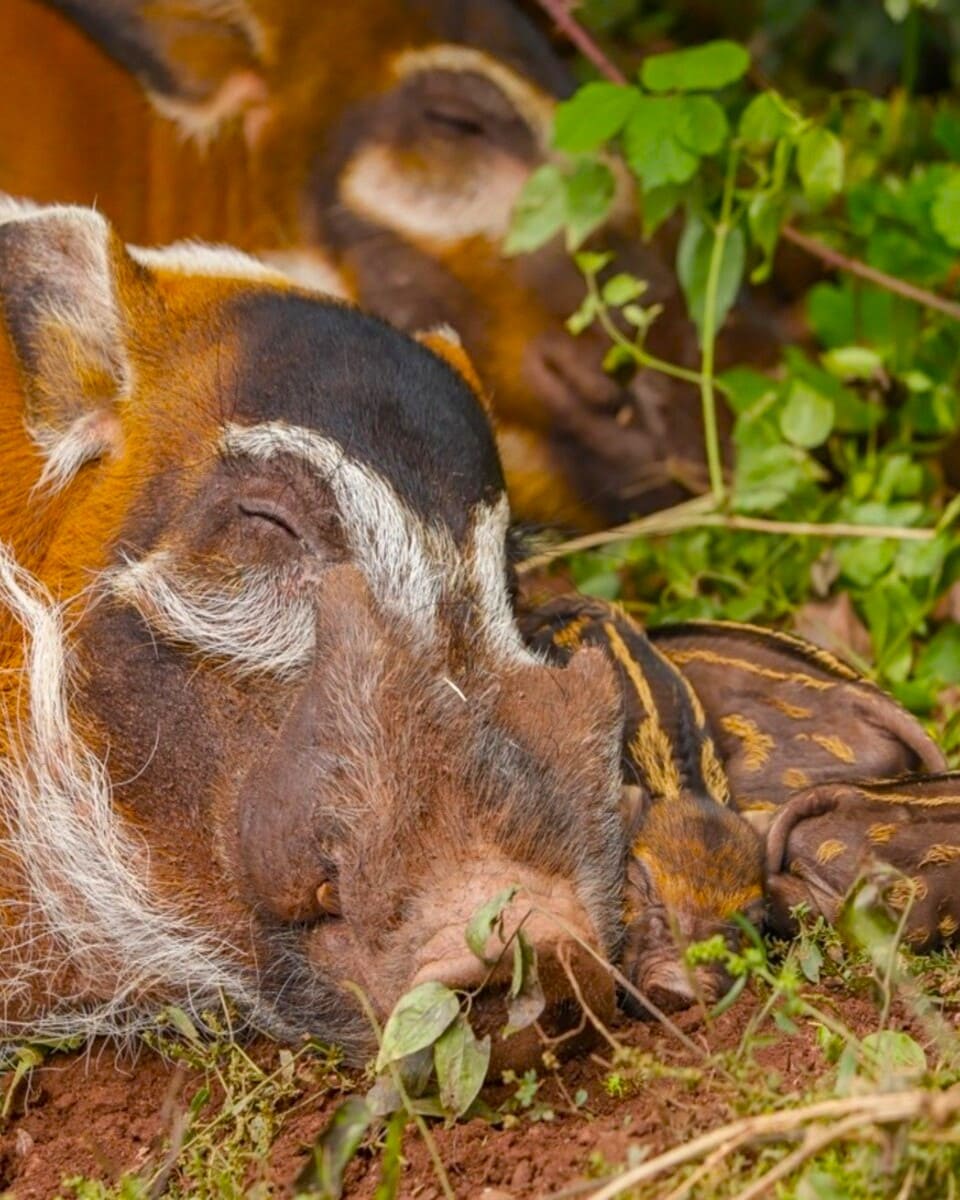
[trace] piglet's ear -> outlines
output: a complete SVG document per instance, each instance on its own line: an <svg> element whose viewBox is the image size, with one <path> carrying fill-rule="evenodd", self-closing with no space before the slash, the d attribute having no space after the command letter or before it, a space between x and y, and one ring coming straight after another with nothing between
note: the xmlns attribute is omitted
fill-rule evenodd
<svg viewBox="0 0 960 1200"><path fill-rule="evenodd" d="M267 34L244 0L49 0L81 28L109 56L138 78L157 110L178 123L187 135L202 137L210 135L222 121L243 114L248 140L255 140L266 111L267 89L261 77Z"/></svg>
<svg viewBox="0 0 960 1200"><path fill-rule="evenodd" d="M128 391L130 372L124 337L124 323L117 298L118 271L129 264L124 247L103 218L91 209L68 207L39 207L0 195L0 313L21 376L26 427L46 459L41 482L55 488L65 484L82 464L117 447L121 433L115 403Z"/></svg>

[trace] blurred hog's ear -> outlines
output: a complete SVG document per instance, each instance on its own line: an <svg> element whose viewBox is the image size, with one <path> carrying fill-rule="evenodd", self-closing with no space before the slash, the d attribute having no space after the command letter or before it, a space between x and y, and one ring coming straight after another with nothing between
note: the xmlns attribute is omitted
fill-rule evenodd
<svg viewBox="0 0 960 1200"><path fill-rule="evenodd" d="M47 0L82 29L110 57L139 79L155 107L189 135L202 138L213 133L221 122L243 114L248 140L254 140L266 114L267 90L260 73L263 65L266 35L245 0Z"/></svg>
<svg viewBox="0 0 960 1200"><path fill-rule="evenodd" d="M67 484L82 464L119 448L120 426L115 404L129 389L130 371L125 342L124 322L117 296L117 282L122 268L131 266L124 247L103 218L91 209L67 207L39 207L0 195L0 313L19 371L23 389L25 425L45 458L41 482L55 489Z"/></svg>

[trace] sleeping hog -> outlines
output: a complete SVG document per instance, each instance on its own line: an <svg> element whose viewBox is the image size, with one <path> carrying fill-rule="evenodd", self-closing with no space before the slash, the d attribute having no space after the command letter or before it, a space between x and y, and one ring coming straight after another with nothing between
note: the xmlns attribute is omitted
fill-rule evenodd
<svg viewBox="0 0 960 1200"><path fill-rule="evenodd" d="M466 990L486 985L475 1006L496 1024L508 980L469 953L462 932L473 911L506 885L522 886L505 925L520 921L539 952L549 1032L577 1020L571 970L592 1009L609 1013L613 985L591 955L615 955L620 941L624 841L619 813L621 712L615 681L601 651L583 650L565 667L546 667L524 647L512 615L508 583L506 493L487 417L456 344L435 333L417 341L358 311L300 289L241 254L197 245L159 252L127 248L98 213L80 208L36 206L0 199L0 706L0 1008L3 1032L59 1035L128 1029L161 1001L200 1011L226 996L254 1025L286 1038L312 1032L362 1059L373 1037L344 980L361 985L381 1015L412 985L433 978ZM521 1034L505 1043L501 1062L522 1062L532 1045Z"/></svg>
<svg viewBox="0 0 960 1200"><path fill-rule="evenodd" d="M192 236L274 254L325 287L342 286L369 310L410 331L444 322L454 325L483 373L495 405L498 440L515 513L530 521L585 526L609 523L705 489L698 394L692 386L646 370L632 381L612 378L601 369L608 340L592 330L574 339L563 324L584 296L583 280L558 238L532 255L506 258L502 251L514 204L528 172L551 160L550 131L556 98L570 93L572 78L543 35L508 0L353 0L348 6L302 0L4 0L0 12L4 88L0 104L0 189L46 201L97 205L128 242L157 243ZM645 301L666 306L650 337L650 350L675 361L696 362L696 341L673 274L670 246L640 244L635 198L624 172L619 172L617 201L598 242L621 253L620 264L651 283ZM743 338L750 359L778 342L754 322Z"/></svg>

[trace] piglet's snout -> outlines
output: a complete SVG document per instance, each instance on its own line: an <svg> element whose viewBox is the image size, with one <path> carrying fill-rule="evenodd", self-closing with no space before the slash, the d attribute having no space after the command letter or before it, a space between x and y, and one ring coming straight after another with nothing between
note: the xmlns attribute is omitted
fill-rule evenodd
<svg viewBox="0 0 960 1200"><path fill-rule="evenodd" d="M608 1022L614 1014L615 996L611 976L603 964L598 939L587 914L568 886L536 877L523 880L517 871L496 881L487 871L463 882L453 903L446 897L444 926L432 934L416 955L412 987L427 981L438 981L455 990L471 993L470 1020L477 1035L492 1035L490 1074L494 1079L505 1069L523 1070L536 1065L544 1049L564 1053L592 1039L595 1022ZM510 991L514 970L514 943L520 929L536 954L536 969L544 999L544 1008L534 1024L503 1037L510 1018ZM502 926L489 937L485 950L486 963L477 957L466 944L465 930L474 912L495 894L517 884L517 896L502 912Z"/></svg>

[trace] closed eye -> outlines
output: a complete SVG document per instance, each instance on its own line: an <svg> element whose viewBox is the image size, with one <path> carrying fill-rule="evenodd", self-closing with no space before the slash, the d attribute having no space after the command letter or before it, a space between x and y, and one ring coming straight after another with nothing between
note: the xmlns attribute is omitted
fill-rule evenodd
<svg viewBox="0 0 960 1200"><path fill-rule="evenodd" d="M249 518L261 520L270 524L283 532L293 540L302 544L304 540L297 527L294 519L283 507L272 500L259 498L254 500L246 499L238 501L238 508L243 515Z"/></svg>
<svg viewBox="0 0 960 1200"><path fill-rule="evenodd" d="M476 137L482 136L486 133L484 125L480 121L460 112L448 109L442 109L435 107L428 107L424 114L429 121L448 130L465 136Z"/></svg>

